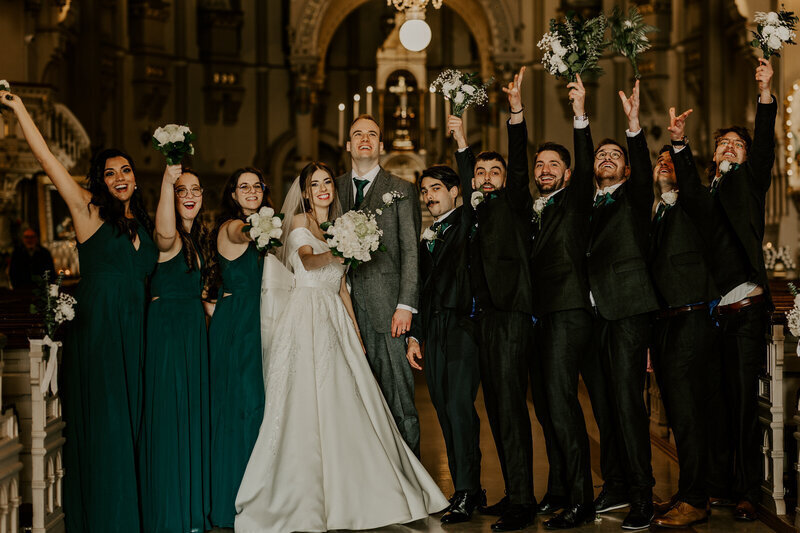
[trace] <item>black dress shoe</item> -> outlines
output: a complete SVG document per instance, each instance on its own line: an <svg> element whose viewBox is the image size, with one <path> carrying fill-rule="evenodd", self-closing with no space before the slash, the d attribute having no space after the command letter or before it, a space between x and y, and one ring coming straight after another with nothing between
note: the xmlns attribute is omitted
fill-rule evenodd
<svg viewBox="0 0 800 533"><path fill-rule="evenodd" d="M523 529L533 524L536 517L535 505L529 505L513 504L509 503L501 517L491 527L492 531L504 532L505 531L515 531Z"/></svg>
<svg viewBox="0 0 800 533"><path fill-rule="evenodd" d="M555 516L544 522L545 527L552 530L569 529L581 526L582 525L591 523L595 520L596 514L594 507L592 503L586 504L578 504L571 506Z"/></svg>
<svg viewBox="0 0 800 533"><path fill-rule="evenodd" d="M536 511L540 515L553 514L559 510L567 507L568 503L564 497L558 496L553 496L547 492L538 505Z"/></svg>
<svg viewBox="0 0 800 533"><path fill-rule="evenodd" d="M499 501L497 503L490 506L482 506L478 508L479 512L486 515L496 516L500 516L503 514L510 503L508 496L506 495Z"/></svg>
<svg viewBox="0 0 800 533"><path fill-rule="evenodd" d="M610 493L604 488L594 501L595 510L598 514L611 511L629 506L630 505L628 497L623 495L615 495Z"/></svg>
<svg viewBox="0 0 800 533"><path fill-rule="evenodd" d="M629 513L623 522L621 528L627 530L639 530L649 528L651 522L654 517L654 512L652 500L650 499L631 503L631 508Z"/></svg>
<svg viewBox="0 0 800 533"><path fill-rule="evenodd" d="M480 506L485 506L486 502L485 491L479 490L471 493L467 491L457 491L452 498L451 504L446 513L440 519L442 524L451 524L465 522L470 520L473 512Z"/></svg>

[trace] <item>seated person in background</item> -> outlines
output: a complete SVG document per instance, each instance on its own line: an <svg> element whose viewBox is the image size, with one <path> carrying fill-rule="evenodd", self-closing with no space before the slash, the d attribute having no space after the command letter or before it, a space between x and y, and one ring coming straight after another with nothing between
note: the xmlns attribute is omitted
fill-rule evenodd
<svg viewBox="0 0 800 533"><path fill-rule="evenodd" d="M53 259L49 251L40 245L37 232L30 227L22 233L22 244L15 247L11 257L9 272L10 281L14 290L34 288L35 284L34 279L39 278L48 270L54 275L55 271Z"/></svg>

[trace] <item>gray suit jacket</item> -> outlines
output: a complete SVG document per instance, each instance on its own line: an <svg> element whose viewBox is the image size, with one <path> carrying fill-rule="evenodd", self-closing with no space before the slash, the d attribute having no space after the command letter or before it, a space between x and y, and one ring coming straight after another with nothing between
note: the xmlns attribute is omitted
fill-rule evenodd
<svg viewBox="0 0 800 533"><path fill-rule="evenodd" d="M404 195L404 199L396 202L375 218L383 234L381 242L387 250L374 253L371 260L350 271L353 304L369 317L370 324L375 332L390 333L391 319L397 305L402 304L416 309L418 305L419 282L418 247L421 224L419 193L414 185L387 172L382 168L369 188L360 208L373 212L383 204L382 197L386 192L397 191ZM338 194L344 213L354 208L354 190L352 172L335 178Z"/></svg>

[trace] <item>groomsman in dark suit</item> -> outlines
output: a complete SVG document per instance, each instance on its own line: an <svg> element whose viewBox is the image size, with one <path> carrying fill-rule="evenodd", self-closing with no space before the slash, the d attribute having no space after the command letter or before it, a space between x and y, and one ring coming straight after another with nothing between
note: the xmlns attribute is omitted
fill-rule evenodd
<svg viewBox="0 0 800 533"><path fill-rule="evenodd" d="M471 206L456 207L460 181L458 174L448 166L432 166L421 174L420 185L423 201L434 218L434 224L424 231L419 247L421 287L419 313L414 316L408 341L407 358L412 368L421 369L418 360L422 359L421 346L424 342L424 370L432 402L436 410L445 441L449 467L455 490L449 509L441 518L441 523L450 524L468 521L476 507L486 505L485 493L480 486L480 422L474 405L480 379L475 327L470 315L472 311L472 293L470 285L468 239L471 228Z"/></svg>
<svg viewBox="0 0 800 533"><path fill-rule="evenodd" d="M714 276L723 296L716 309L720 328L720 354L715 359L709 375L721 377L721 381L711 382L717 389L716 398L712 399L712 408L722 408L728 417L715 417L712 424L722 420L725 427L717 426L711 442L709 491L713 505L721 501L721 496L732 497L737 504L733 517L742 520L756 520L755 504L759 501L761 472L761 440L758 419L758 375L765 361L768 312L772 308L762 249L764 235L766 194L770 186L775 155L774 127L778 106L770 90L773 70L768 60L760 59L755 75L760 95L757 104L754 136L752 140L746 128L735 126L718 130L715 135L715 145L710 176L714 223Z"/></svg>
<svg viewBox="0 0 800 533"><path fill-rule="evenodd" d="M654 504L658 515L652 523L662 527L683 528L706 521L708 498L705 485L707 456L705 417L705 399L708 380L708 359L712 350L714 330L708 305L719 295L711 276L709 249L712 241L710 196L700 183L691 153L683 135L685 120L691 110L677 117L671 108L669 129L674 147L663 146L653 169L645 140L632 146L630 154L632 179L652 175L658 201L651 226L651 271L660 306L655 320L650 354L670 425L676 442L680 471L678 491L668 502Z"/></svg>
<svg viewBox="0 0 800 533"><path fill-rule="evenodd" d="M623 530L647 529L653 516L652 489L654 483L651 464L649 420L643 398L645 382L647 350L651 327L651 313L659 307L647 265L651 213L654 197L650 175L631 175L626 150L614 140L602 140L593 152L587 117L582 108L575 108L575 140L576 174L592 167L597 184L592 211L587 258L590 298L595 311L594 344L597 349L582 361L582 373L589 392L601 439L601 470L604 481L603 490L594 502L598 514L630 505L630 511L622 524ZM644 135L639 124L639 90L637 81L630 99L620 92L629 125L627 133L629 148L638 150L644 142ZM579 78L567 87L584 90Z"/></svg>
<svg viewBox="0 0 800 533"><path fill-rule="evenodd" d="M536 415L544 431L549 465L548 491L538 506L538 514L548 514L562 508L563 512L544 522L547 529L568 529L593 521L595 517L588 437L578 396L579 360L590 348L592 333L592 312L586 268L586 253L594 187L592 167L584 168L582 174L570 173L571 155L563 145L545 142L538 149L534 166L534 180L541 196L534 203L531 269L534 315L537 319L534 329L534 345L531 378ZM574 87L569 93L574 108L582 111L586 92ZM524 149L526 143L510 142L511 146ZM525 129L513 132L524 135ZM509 157L525 158L524 154Z"/></svg>
<svg viewBox="0 0 800 533"><path fill-rule="evenodd" d="M460 149L456 154L465 208L472 210L473 226L469 249L470 276L478 325L481 380L487 413L497 448L507 494L498 504L486 510L491 514L499 513L501 518L491 527L495 531L509 531L523 529L534 522L536 514L532 472L532 438L527 402L527 391L532 322L532 293L529 262L531 239L531 199L524 144L525 138L519 89L524 71L524 67L508 87L511 116L508 126L511 158L507 166L500 154L487 152L474 156L467 143L461 118L450 116L448 125ZM525 162L518 154L525 154Z"/></svg>

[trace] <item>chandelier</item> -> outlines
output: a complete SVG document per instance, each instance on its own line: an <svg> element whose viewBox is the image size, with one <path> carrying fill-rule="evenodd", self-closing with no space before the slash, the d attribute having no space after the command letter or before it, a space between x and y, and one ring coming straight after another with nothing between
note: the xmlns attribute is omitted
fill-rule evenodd
<svg viewBox="0 0 800 533"><path fill-rule="evenodd" d="M440 9L443 3L443 0L387 0L387 6L394 6L399 11L403 11L407 9L425 9L429 3L436 9Z"/></svg>

